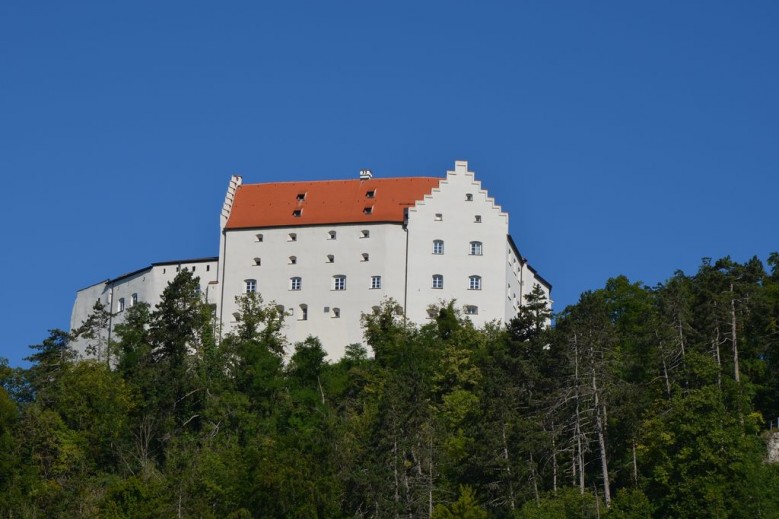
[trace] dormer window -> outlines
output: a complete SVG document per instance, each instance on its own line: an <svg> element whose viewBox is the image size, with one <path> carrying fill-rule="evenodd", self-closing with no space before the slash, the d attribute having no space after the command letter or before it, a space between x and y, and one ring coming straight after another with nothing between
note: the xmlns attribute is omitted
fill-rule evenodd
<svg viewBox="0 0 779 519"><path fill-rule="evenodd" d="M297 202L301 202L305 200L306 195L305 191L304 193L298 193L296 197Z"/></svg>
<svg viewBox="0 0 779 519"><path fill-rule="evenodd" d="M373 210L373 206L366 206L363 211L364 214L367 215L372 215Z"/></svg>
<svg viewBox="0 0 779 519"><path fill-rule="evenodd" d="M468 192L465 196L465 200L468 201L473 201L473 194L469 193Z"/></svg>
<svg viewBox="0 0 779 519"><path fill-rule="evenodd" d="M375 198L375 190L371 190L367 191L365 196L370 199Z"/></svg>
<svg viewBox="0 0 779 519"><path fill-rule="evenodd" d="M302 214L302 209L296 209L295 211L294 209L292 213L293 217L300 217Z"/></svg>

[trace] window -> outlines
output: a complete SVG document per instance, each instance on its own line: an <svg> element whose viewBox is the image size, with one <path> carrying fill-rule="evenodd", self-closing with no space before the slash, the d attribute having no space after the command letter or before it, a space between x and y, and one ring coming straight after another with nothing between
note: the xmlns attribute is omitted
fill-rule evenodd
<svg viewBox="0 0 779 519"><path fill-rule="evenodd" d="M298 193L296 197L296 200L300 202L300 201L304 201L306 196L306 195L305 191L304 193Z"/></svg>
<svg viewBox="0 0 779 519"><path fill-rule="evenodd" d="M474 220L475 223L480 223L482 222L481 215L475 215Z"/></svg>
<svg viewBox="0 0 779 519"><path fill-rule="evenodd" d="M478 315L478 307L473 305L465 305L464 310L466 315Z"/></svg>
<svg viewBox="0 0 779 519"><path fill-rule="evenodd" d="M368 230L362 230L361 233L360 238L369 238L370 236L370 231Z"/></svg>
<svg viewBox="0 0 779 519"><path fill-rule="evenodd" d="M444 253L444 241L442 240L434 240L433 243L433 254L440 255Z"/></svg>
<svg viewBox="0 0 779 519"><path fill-rule="evenodd" d="M327 262L330 263L334 263L334 255L327 255Z"/></svg>
<svg viewBox="0 0 779 519"><path fill-rule="evenodd" d="M365 196L370 199L375 198L375 190L371 190L367 191Z"/></svg>
<svg viewBox="0 0 779 519"><path fill-rule="evenodd" d="M442 213L436 213L435 216L435 221L442 221Z"/></svg>
<svg viewBox="0 0 779 519"><path fill-rule="evenodd" d="M294 218L295 217L300 217L302 214L302 209L295 209L292 214Z"/></svg>
<svg viewBox="0 0 779 519"><path fill-rule="evenodd" d="M477 241L474 241L470 242L470 255L482 255L482 242Z"/></svg>
<svg viewBox="0 0 779 519"><path fill-rule="evenodd" d="M137 304L138 302L138 294L136 293L134 293L131 295L130 304L131 307Z"/></svg>
<svg viewBox="0 0 779 519"><path fill-rule="evenodd" d="M332 311L332 317L335 318L340 318L340 308L333 308Z"/></svg>
<svg viewBox="0 0 779 519"><path fill-rule="evenodd" d="M263 242L264 238L263 234L257 234L255 238L255 241L258 242Z"/></svg>
<svg viewBox="0 0 779 519"><path fill-rule="evenodd" d="M481 277L477 275L473 275L469 277L469 289L472 290L481 290Z"/></svg>
<svg viewBox="0 0 779 519"><path fill-rule="evenodd" d="M300 315L299 320L307 320L308 312L308 306L305 304L301 304L300 307Z"/></svg>
<svg viewBox="0 0 779 519"><path fill-rule="evenodd" d="M328 239L333 240L335 240L337 235L336 231L332 230L328 232Z"/></svg>
<svg viewBox="0 0 779 519"><path fill-rule="evenodd" d="M369 254L367 253L362 253L362 261L364 262L368 262L369 260Z"/></svg>
<svg viewBox="0 0 779 519"><path fill-rule="evenodd" d="M468 201L473 201L473 194L469 193L468 192L465 196L465 200Z"/></svg>
<svg viewBox="0 0 779 519"><path fill-rule="evenodd" d="M432 276L432 288L435 289L443 289L443 275L437 274Z"/></svg>
<svg viewBox="0 0 779 519"><path fill-rule="evenodd" d="M195 272L196 270L196 266L193 266L192 268L192 272Z"/></svg>
<svg viewBox="0 0 779 519"><path fill-rule="evenodd" d="M289 233L288 237L288 241L292 242L297 241L297 234L295 233Z"/></svg>
<svg viewBox="0 0 779 519"><path fill-rule="evenodd" d="M125 310L125 300L124 298L120 298L118 301L117 310L119 312L121 312Z"/></svg>
<svg viewBox="0 0 779 519"><path fill-rule="evenodd" d="M371 215L373 211L373 206L366 206L363 211L364 214L367 215Z"/></svg>
<svg viewBox="0 0 779 519"><path fill-rule="evenodd" d="M371 289L380 289L381 287L381 276L376 275L371 277Z"/></svg>
<svg viewBox="0 0 779 519"><path fill-rule="evenodd" d="M206 271L210 271L210 265L206 265Z"/></svg>
<svg viewBox="0 0 779 519"><path fill-rule="evenodd" d="M245 293L248 294L255 293L256 291L257 285L256 280L252 279L248 279L246 280L245 281Z"/></svg>
<svg viewBox="0 0 779 519"><path fill-rule="evenodd" d="M289 264L291 265L295 265L297 262L297 257L295 256L290 256L289 259Z"/></svg>
<svg viewBox="0 0 779 519"><path fill-rule="evenodd" d="M257 266L261 266L261 258L257 257L255 257L254 260L254 265Z"/></svg>
<svg viewBox="0 0 779 519"><path fill-rule="evenodd" d="M301 277L293 277L291 278L290 279L290 290L301 290L302 285L302 281Z"/></svg>
<svg viewBox="0 0 779 519"><path fill-rule="evenodd" d="M341 290L345 290L346 288L346 276L344 275L335 275L337 276L333 276L333 290L339 291Z"/></svg>

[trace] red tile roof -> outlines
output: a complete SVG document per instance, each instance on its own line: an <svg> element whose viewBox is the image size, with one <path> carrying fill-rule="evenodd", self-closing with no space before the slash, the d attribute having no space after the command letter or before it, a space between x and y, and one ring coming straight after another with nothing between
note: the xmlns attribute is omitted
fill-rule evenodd
<svg viewBox="0 0 779 519"><path fill-rule="evenodd" d="M412 206L438 185L442 178L420 177L403 177L399 178L270 183L262 184L243 184L238 187L226 229L347 223L392 222L403 223L404 209ZM304 199L298 200L299 195L304 195ZM368 197L372 190L373 198Z"/></svg>

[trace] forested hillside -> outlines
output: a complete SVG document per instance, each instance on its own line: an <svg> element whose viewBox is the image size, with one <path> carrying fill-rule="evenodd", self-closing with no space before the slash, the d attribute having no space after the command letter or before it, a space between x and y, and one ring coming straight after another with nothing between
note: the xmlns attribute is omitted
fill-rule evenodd
<svg viewBox="0 0 779 519"><path fill-rule="evenodd" d="M19 518L67 517L324 518L568 518L591 517L624 518L779 518L779 471L765 461L767 428L779 415L779 255L773 253L766 268L757 258L744 263L705 260L693 276L678 272L662 284L651 288L618 276L556 315L550 328L548 305L538 290L529 295L519 315L508 325L474 329L453 301L440 304L436 318L420 328L403 322L392 300L362 318L371 354L359 345L348 346L345 358L330 363L316 338L291 346L280 333L283 316L256 297L242 297L239 327L219 343L215 342L211 308L198 298L196 278L184 271L167 288L159 306L134 305L108 345L102 343L108 315L101 306L79 332L109 356L75 363L68 333L56 330L32 351L30 369L0 368L0 517Z"/></svg>

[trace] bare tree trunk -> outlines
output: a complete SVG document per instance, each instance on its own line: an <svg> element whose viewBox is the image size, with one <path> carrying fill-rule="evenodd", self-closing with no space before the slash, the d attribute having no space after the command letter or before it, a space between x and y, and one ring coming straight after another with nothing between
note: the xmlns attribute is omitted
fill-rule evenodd
<svg viewBox="0 0 779 519"><path fill-rule="evenodd" d="M553 492L556 493L557 491L558 466L557 461L557 455L555 434L555 430L554 423L552 423L552 459L553 481Z"/></svg>
<svg viewBox="0 0 779 519"><path fill-rule="evenodd" d="M662 356L663 374L665 382L667 398L670 399L671 397L671 389L665 356L665 355Z"/></svg>
<svg viewBox="0 0 779 519"><path fill-rule="evenodd" d="M634 483L637 488L638 482L638 470L637 465L636 446L636 442L633 438L632 445L632 451L633 471L633 475Z"/></svg>
<svg viewBox="0 0 779 519"><path fill-rule="evenodd" d="M581 421L580 412L579 389L579 359L578 342L576 334L574 334L575 376L575 398L576 402L575 411L575 431L578 450L578 464L580 493L584 495L584 471L583 454L581 438Z"/></svg>
<svg viewBox="0 0 779 519"><path fill-rule="evenodd" d="M721 390L721 365L720 348L719 329L718 325L715 329L715 336L713 340L713 345L715 354L715 358L717 363L717 385Z"/></svg>
<svg viewBox="0 0 779 519"><path fill-rule="evenodd" d="M393 443L393 462L394 480L395 488L394 493L395 509L396 517L398 516L399 504L399 482L397 454L397 439L395 439Z"/></svg>
<svg viewBox="0 0 779 519"><path fill-rule="evenodd" d="M431 435L429 439L429 472L428 477L429 481L428 488L428 509L429 513L428 517L432 518L433 510L433 484L434 480L433 475L433 451L432 430Z"/></svg>
<svg viewBox="0 0 779 519"><path fill-rule="evenodd" d="M730 284L731 300L731 335L733 351L734 367L734 376L736 383L740 383L739 357L738 353L737 330L737 324L735 308L735 299L733 291L734 288L732 283Z"/></svg>
<svg viewBox="0 0 779 519"><path fill-rule="evenodd" d="M532 453L530 455L529 463L531 482L532 480L535 499L537 506L540 502L540 499L535 470Z"/></svg>
<svg viewBox="0 0 779 519"><path fill-rule="evenodd" d="M506 471L508 478L509 504L512 511L515 509L515 500L513 488L513 476L512 474L506 435L506 425L504 421L502 425L503 457L506 464Z"/></svg>
<svg viewBox="0 0 779 519"><path fill-rule="evenodd" d="M592 374L592 385L596 414L596 431L598 438L603 478L604 499L607 509L610 505L611 499L610 493L608 467L606 452L606 447L604 429L601 413L601 407L599 403L599 396L596 381L596 375L593 367ZM605 415L605 408L603 410Z"/></svg>

